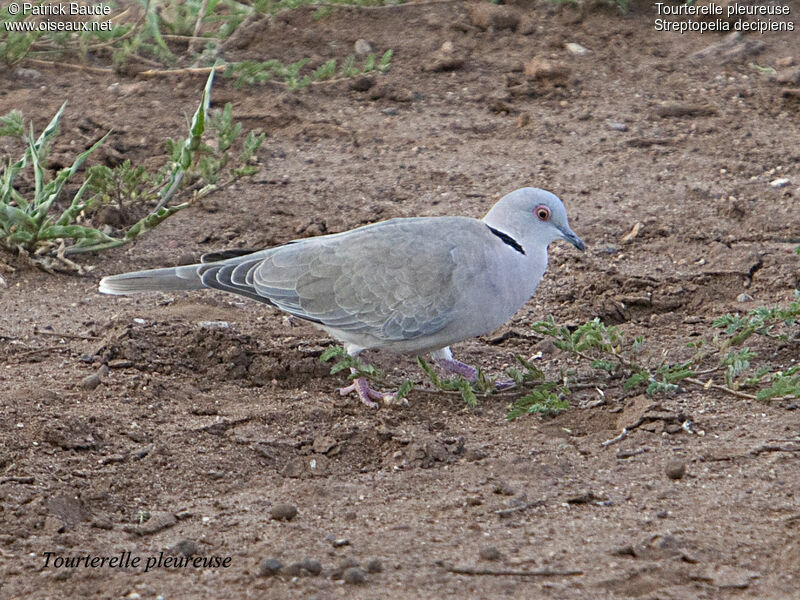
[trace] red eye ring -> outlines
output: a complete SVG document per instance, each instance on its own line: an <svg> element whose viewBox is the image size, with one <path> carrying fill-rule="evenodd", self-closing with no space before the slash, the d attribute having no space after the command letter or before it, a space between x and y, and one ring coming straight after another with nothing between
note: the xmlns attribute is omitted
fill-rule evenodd
<svg viewBox="0 0 800 600"><path fill-rule="evenodd" d="M546 205L541 204L536 206L533 212L537 217L541 221L545 222L549 220L551 216L551 211Z"/></svg>

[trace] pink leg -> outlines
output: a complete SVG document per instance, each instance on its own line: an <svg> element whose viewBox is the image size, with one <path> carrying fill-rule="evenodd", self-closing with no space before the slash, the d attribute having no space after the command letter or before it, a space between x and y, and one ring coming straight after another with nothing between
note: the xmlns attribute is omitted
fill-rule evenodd
<svg viewBox="0 0 800 600"><path fill-rule="evenodd" d="M449 373L460 375L470 382L475 382L477 378L477 369L453 359L443 358L438 358L434 360L442 369ZM495 381L495 386L497 390L503 390L514 386L514 380Z"/></svg>
<svg viewBox="0 0 800 600"><path fill-rule="evenodd" d="M355 391L362 403L370 408L377 408L379 405L371 400L383 400L388 394L383 394L372 389L370 387L366 378L361 377L354 380L352 384L339 390L341 395L346 395L354 391Z"/></svg>
<svg viewBox="0 0 800 600"><path fill-rule="evenodd" d="M436 358L435 363L448 373L459 375L471 382L474 382L477 378L477 369L454 359L444 358Z"/></svg>

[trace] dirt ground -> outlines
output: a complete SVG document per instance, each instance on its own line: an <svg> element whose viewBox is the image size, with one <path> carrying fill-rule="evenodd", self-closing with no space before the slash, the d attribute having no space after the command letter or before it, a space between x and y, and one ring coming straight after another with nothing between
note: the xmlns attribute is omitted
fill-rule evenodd
<svg viewBox="0 0 800 600"><path fill-rule="evenodd" d="M549 271L533 299L497 334L456 345L456 357L493 372L544 347L539 363L551 376L574 365L569 357L542 344L528 325L549 314L568 324L600 316L679 358L689 339L709 332L715 316L789 300L800 283L800 149L799 3L789 2L795 32L752 34L726 44L718 33L656 33L650 3L634 3L630 13L529 1L512 7L511 29L492 12L489 28L460 1L375 9L335 9L323 20L304 8L283 15L240 38L227 60L342 57L363 37L378 51L394 49L393 68L370 84L342 82L291 93L275 85L239 88L220 76L212 93L214 107L230 101L245 128L265 131L261 173L194 204L133 245L84 260L97 267L85 277L47 274L3 254L0 323L0 598L510 598L787 599L800 597L800 414L797 403L759 403L697 388L654 399L608 387L603 404L592 385L574 392L570 409L555 417L504 420L512 396L497 394L469 411L458 396L414 390L407 405L370 410L335 391L346 382L318 360L329 341L320 331L257 303L218 293L154 294L128 298L100 296L96 284L102 275L185 262L217 248L266 246L398 216L458 214L480 217L503 194L528 184L551 190L565 200L573 228L588 245L585 255L562 243L552 245ZM0 115L20 107L40 130L65 99L69 100L55 156L72 157L110 128L115 152L136 162L154 161L197 104L204 78L147 79L36 67L38 72L0 72ZM58 568L45 559L123 554L141 559L138 566ZM397 378L423 379L413 359L376 354L367 357ZM228 559L227 565L144 568L146 560L162 555ZM797 345L764 355L774 369L789 367L800 354ZM366 581L346 583L335 573L358 562ZM644 415L653 417L616 444L601 445ZM271 577L260 563L280 559L285 569ZM276 519L282 503L297 508L293 519ZM676 461L687 470L681 479L666 475ZM94 390L86 379L110 366ZM586 382L604 388L603 378L586 373ZM578 43L589 52L575 55L566 44ZM777 69L772 78L752 65ZM639 234L622 241L638 222Z"/></svg>

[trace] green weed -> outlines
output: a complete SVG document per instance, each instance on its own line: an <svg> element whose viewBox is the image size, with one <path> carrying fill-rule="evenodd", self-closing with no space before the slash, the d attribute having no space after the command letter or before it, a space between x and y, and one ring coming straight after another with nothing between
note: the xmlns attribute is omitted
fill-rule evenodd
<svg viewBox="0 0 800 600"><path fill-rule="evenodd" d="M58 207L68 187L89 157L105 142L110 132L76 157L72 165L49 177L44 165L51 143L57 136L66 102L37 137L31 124L29 134L24 135L26 149L19 161L9 161L0 178L0 244L6 249L26 254L39 266L49 270L65 266L80 271L81 267L70 260L70 256L118 247L128 243L155 227L176 212L188 206L189 202L174 202L179 195L193 192L193 200L220 187L220 173L230 173L230 180L254 173L253 156L265 137L248 134L238 158L231 166L231 147L241 133L241 125L233 122L230 104L218 114L208 112L213 74L208 77L201 101L190 123L187 137L168 141L169 161L154 175L128 161L113 169L100 165L89 168L67 206L59 211ZM91 217L101 205L110 204L145 207L146 214L116 235L91 225ZM0 131L5 135L19 135L23 118L19 110L0 117ZM217 138L216 148L206 145L201 139L209 128ZM32 187L19 176L26 168L31 171Z"/></svg>

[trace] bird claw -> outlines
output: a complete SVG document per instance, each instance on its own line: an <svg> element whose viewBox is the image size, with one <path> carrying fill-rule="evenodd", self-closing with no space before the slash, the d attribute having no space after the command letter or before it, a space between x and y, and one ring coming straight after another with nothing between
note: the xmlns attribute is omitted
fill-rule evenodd
<svg viewBox="0 0 800 600"><path fill-rule="evenodd" d="M362 403L370 408L378 408L379 405L372 400L380 400L387 403L396 398L396 393L390 394L384 394L370 388L366 378L361 377L355 379L352 384L346 387L339 389L339 393L343 396L355 391Z"/></svg>
<svg viewBox="0 0 800 600"><path fill-rule="evenodd" d="M503 380L495 382L495 386L496 390L501 391L507 390L512 388L516 386L516 382L513 380Z"/></svg>

